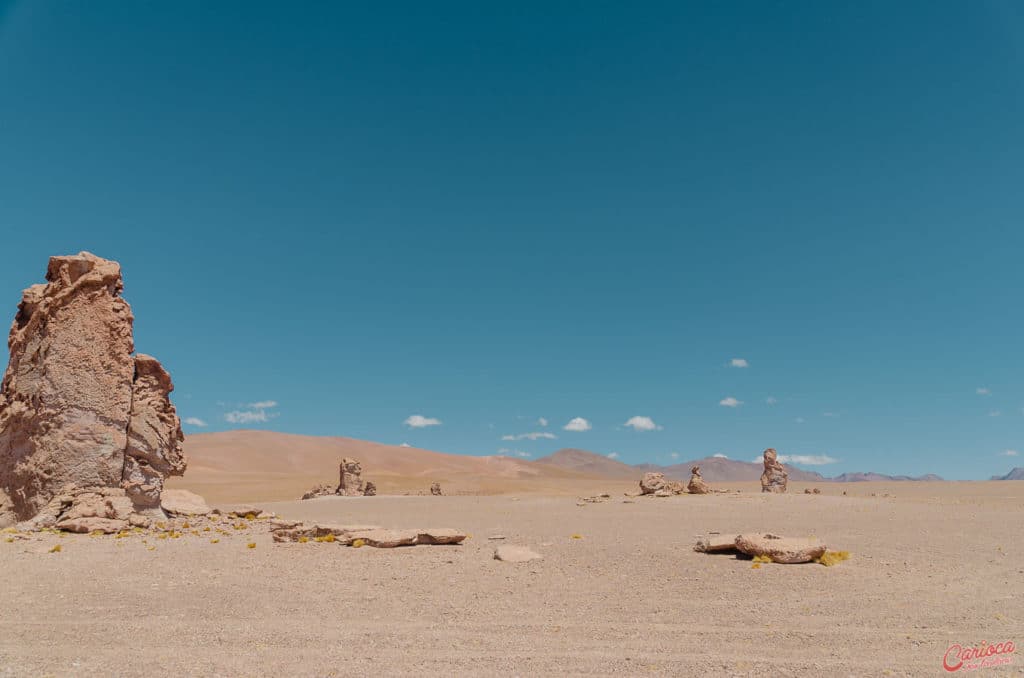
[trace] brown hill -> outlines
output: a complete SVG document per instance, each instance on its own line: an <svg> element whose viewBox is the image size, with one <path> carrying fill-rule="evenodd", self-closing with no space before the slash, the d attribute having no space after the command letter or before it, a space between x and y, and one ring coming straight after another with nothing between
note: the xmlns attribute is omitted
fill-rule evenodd
<svg viewBox="0 0 1024 678"><path fill-rule="evenodd" d="M570 448L563 448L548 456L537 460L536 463L593 476L628 479L639 479L645 469L635 466L631 466L603 455L580 449Z"/></svg>
<svg viewBox="0 0 1024 678"><path fill-rule="evenodd" d="M263 431L240 430L188 436L184 445L189 465L184 477L171 479L167 486L194 490L213 502L295 500L317 483L338 483L338 463L345 456L361 461L364 479L373 480L381 494L427 493L432 482L439 482L447 494L545 493L558 494L604 491L607 486L601 476L510 457L456 455L340 437L315 437Z"/></svg>

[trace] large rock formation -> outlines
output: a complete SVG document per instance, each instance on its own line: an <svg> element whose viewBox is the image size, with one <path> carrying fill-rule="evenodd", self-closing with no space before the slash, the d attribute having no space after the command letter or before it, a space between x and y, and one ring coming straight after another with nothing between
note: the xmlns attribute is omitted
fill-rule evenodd
<svg viewBox="0 0 1024 678"><path fill-rule="evenodd" d="M335 492L336 494L344 496L362 496L364 493L364 483L361 476L361 466L359 462L355 460L347 458L343 458L339 466L339 484Z"/></svg>
<svg viewBox="0 0 1024 678"><path fill-rule="evenodd" d="M167 396L173 388L170 377L153 357L133 355L132 312L122 295L123 284L119 265L84 252L77 255L51 257L46 276L48 282L25 289L9 337L10 360L0 388L0 527L35 517L67 486L124 489L138 511L159 513L159 498L165 476L182 474L185 469L180 422Z"/></svg>
<svg viewBox="0 0 1024 678"><path fill-rule="evenodd" d="M663 473L657 472L647 472L642 477L639 483L641 494L645 495L650 494L654 494L659 491L665 489L667 482Z"/></svg>
<svg viewBox="0 0 1024 678"><path fill-rule="evenodd" d="M711 489L703 479L698 466L693 466L691 470L691 477L687 486L687 491L692 494L705 494L711 492Z"/></svg>
<svg viewBox="0 0 1024 678"><path fill-rule="evenodd" d="M784 467L777 459L776 449L768 448L763 452L763 458L764 470L761 477L762 492L779 493L787 492L788 474Z"/></svg>

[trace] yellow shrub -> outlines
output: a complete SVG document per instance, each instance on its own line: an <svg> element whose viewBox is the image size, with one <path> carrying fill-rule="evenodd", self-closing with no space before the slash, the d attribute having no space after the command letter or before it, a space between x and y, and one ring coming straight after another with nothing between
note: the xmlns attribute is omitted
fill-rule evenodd
<svg viewBox="0 0 1024 678"><path fill-rule="evenodd" d="M366 544L365 540L361 539L355 539L351 544L351 546L355 548L359 548L365 545Z"/></svg>
<svg viewBox="0 0 1024 678"><path fill-rule="evenodd" d="M48 551L51 553L59 552L62 550L62 546L60 544L56 544Z"/></svg>
<svg viewBox="0 0 1024 678"><path fill-rule="evenodd" d="M833 566L850 558L850 553L847 551L826 551L822 556L814 561L825 566Z"/></svg>
<svg viewBox="0 0 1024 678"><path fill-rule="evenodd" d="M256 547L256 543L254 542L250 542L246 545L250 549L255 549Z"/></svg>
<svg viewBox="0 0 1024 678"><path fill-rule="evenodd" d="M753 563L773 563L772 559L766 555L758 555L753 558Z"/></svg>
<svg viewBox="0 0 1024 678"><path fill-rule="evenodd" d="M297 539L299 543L308 543L309 539L307 536L301 536Z"/></svg>

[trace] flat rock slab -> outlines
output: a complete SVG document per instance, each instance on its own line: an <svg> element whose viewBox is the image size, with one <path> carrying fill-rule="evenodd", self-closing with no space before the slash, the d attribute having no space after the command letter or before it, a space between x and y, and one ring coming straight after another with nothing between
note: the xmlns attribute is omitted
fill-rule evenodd
<svg viewBox="0 0 1024 678"><path fill-rule="evenodd" d="M178 515L209 515L212 509L208 505L203 497L190 491L181 489L165 489L161 495L161 506L165 511Z"/></svg>
<svg viewBox="0 0 1024 678"><path fill-rule="evenodd" d="M795 538L781 537L769 534L738 535L735 540L736 548L743 553L752 556L766 556L776 563L790 564L810 562L822 556L826 550L827 546L818 540L809 538Z"/></svg>
<svg viewBox="0 0 1024 678"><path fill-rule="evenodd" d="M737 535L733 534L707 534L709 535L699 537L694 547L694 551L707 553L722 552L733 552L737 550L736 543L735 543Z"/></svg>
<svg viewBox="0 0 1024 678"><path fill-rule="evenodd" d="M543 556L526 547L511 545L502 545L497 548L494 553L494 559L505 562L516 563L527 562L529 561L543 559Z"/></svg>
<svg viewBox="0 0 1024 678"><path fill-rule="evenodd" d="M128 528L129 524L127 520L103 518L101 517L82 517L59 521L56 525L57 529L65 531L79 533L102 532L106 534L110 534L119 532Z"/></svg>

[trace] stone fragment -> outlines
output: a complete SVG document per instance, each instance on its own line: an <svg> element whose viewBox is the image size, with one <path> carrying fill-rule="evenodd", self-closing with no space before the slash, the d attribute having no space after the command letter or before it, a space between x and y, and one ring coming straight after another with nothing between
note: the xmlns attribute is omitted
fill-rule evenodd
<svg viewBox="0 0 1024 678"><path fill-rule="evenodd" d="M318 497L334 495L335 493L334 489L329 484L318 484L309 491L304 494L301 498L303 500L313 499Z"/></svg>
<svg viewBox="0 0 1024 678"><path fill-rule="evenodd" d="M494 553L494 559L505 562L515 563L519 563L542 559L542 555L526 547L506 544L498 547Z"/></svg>
<svg viewBox="0 0 1024 678"><path fill-rule="evenodd" d="M83 517L71 519L63 520L56 523L56 528L65 531L79 533L87 533L98 531L108 534L120 532L129 526L128 520L113 519L100 517Z"/></svg>
<svg viewBox="0 0 1024 678"><path fill-rule="evenodd" d="M419 534L418 530L400 529L376 529L350 532L349 535L353 541L359 539L367 546L382 548L389 548L412 545L416 544Z"/></svg>
<svg viewBox="0 0 1024 678"><path fill-rule="evenodd" d="M417 544L437 545L458 544L465 540L466 534L450 528L435 528L424 530L418 530Z"/></svg>
<svg viewBox="0 0 1024 678"><path fill-rule="evenodd" d="M665 489L666 481L664 474L659 472L647 472L642 477L640 481L640 494L653 494L660 490Z"/></svg>
<svg viewBox="0 0 1024 678"><path fill-rule="evenodd" d="M707 553L718 552L728 552L738 550L735 543L737 535L731 534L712 534L699 537L694 547L694 551Z"/></svg>
<svg viewBox="0 0 1024 678"><path fill-rule="evenodd" d="M436 496L442 496L443 494L440 484L435 481L430 487L430 491L431 495Z"/></svg>
<svg viewBox="0 0 1024 678"><path fill-rule="evenodd" d="M377 490L375 483L371 481L366 481L364 486L363 496L376 496Z"/></svg>

